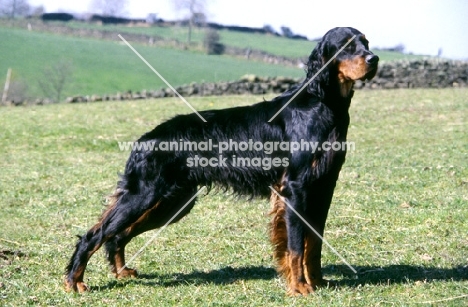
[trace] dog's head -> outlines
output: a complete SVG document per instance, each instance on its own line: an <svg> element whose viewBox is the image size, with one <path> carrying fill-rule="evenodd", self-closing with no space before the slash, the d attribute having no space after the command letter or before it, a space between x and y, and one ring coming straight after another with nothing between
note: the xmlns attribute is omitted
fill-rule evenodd
<svg viewBox="0 0 468 307"><path fill-rule="evenodd" d="M368 42L364 34L354 28L348 27L341 27L332 29L325 34L312 53L309 59L309 67L308 78L312 77L312 73L316 73L317 66L322 67L328 63L328 67L324 70L326 78L335 78L339 83L342 96L347 97L352 88L352 86L356 80L369 80L373 78L377 72L379 57L373 54L369 49Z"/></svg>

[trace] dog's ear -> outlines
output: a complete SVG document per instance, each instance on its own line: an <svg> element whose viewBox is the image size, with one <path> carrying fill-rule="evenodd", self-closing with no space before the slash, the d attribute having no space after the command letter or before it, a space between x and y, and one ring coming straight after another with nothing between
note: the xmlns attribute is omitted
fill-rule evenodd
<svg viewBox="0 0 468 307"><path fill-rule="evenodd" d="M317 76L315 76L317 73L323 66L328 60L329 56L328 52L330 48L328 46L326 40L321 40L316 46L309 57L307 65L307 78L306 82L314 76L314 79L309 85L307 89L308 93L315 95L320 98L324 98L324 86L328 85L329 75L329 71L326 66Z"/></svg>

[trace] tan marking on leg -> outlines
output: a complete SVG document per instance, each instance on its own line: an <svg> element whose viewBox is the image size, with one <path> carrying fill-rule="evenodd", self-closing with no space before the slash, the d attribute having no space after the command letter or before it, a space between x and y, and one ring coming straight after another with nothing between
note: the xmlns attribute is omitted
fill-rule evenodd
<svg viewBox="0 0 468 307"><path fill-rule="evenodd" d="M115 254L114 259L115 266L111 269L116 278L137 277L138 275L137 270L130 268L126 267L121 271L125 264L125 244L124 246L116 247L118 248ZM129 227L125 229L124 233L125 232L127 236L131 236L133 232L137 230L138 228L142 226L147 222L150 215L153 211L157 209L161 202L160 200L156 204L146 211L133 223Z"/></svg>
<svg viewBox="0 0 468 307"><path fill-rule="evenodd" d="M70 283L67 278L65 281L65 286L67 291L72 291L70 290L76 291L80 293L87 291L89 291L89 287L83 282L84 277L84 273L87 266L87 264L92 255L97 251L108 238L104 238L99 244L96 244L95 248L92 250L88 252L86 261L79 266L75 271L72 277L72 282Z"/></svg>
<svg viewBox="0 0 468 307"><path fill-rule="evenodd" d="M137 277L138 275L137 270L125 267L122 271L120 271L125 264L125 249L126 248L122 247L116 252L114 259L115 263L115 265L112 270L116 278L118 278Z"/></svg>
<svg viewBox="0 0 468 307"><path fill-rule="evenodd" d="M314 290L313 287L307 283L304 272L304 265L303 267L304 256L301 254L297 254L289 253L288 257L291 274L290 279L291 277L290 283L288 286L288 295L294 296L299 295L307 295L315 291Z"/></svg>
<svg viewBox="0 0 468 307"><path fill-rule="evenodd" d="M270 200L272 207L270 213L273 217L270 223L270 239L272 243L274 250L273 255L277 262L278 267L277 268L278 273L282 275L286 280L289 285L290 281L290 268L288 259L287 254L287 249L288 241L285 217L286 207L285 203L281 199L277 194L272 192ZM278 191L281 191L282 187L278 186L273 187Z"/></svg>
<svg viewBox="0 0 468 307"><path fill-rule="evenodd" d="M146 211L133 223L124 231L128 234L126 235L128 235L132 233L133 231L139 227L140 227L146 223L151 213L158 208L158 207L161 203L161 201L158 201L156 204Z"/></svg>
<svg viewBox="0 0 468 307"><path fill-rule="evenodd" d="M288 295L306 295L313 292L313 288L307 284L304 274L303 265L303 255L291 255L288 250L288 237L285 217L286 209L286 205L282 199L277 194L273 192L270 199L272 208L269 215L274 215L270 223L270 239L274 248L274 257L276 260L278 265L277 270L286 280L288 291ZM279 184L274 186L275 190L279 192L284 188Z"/></svg>

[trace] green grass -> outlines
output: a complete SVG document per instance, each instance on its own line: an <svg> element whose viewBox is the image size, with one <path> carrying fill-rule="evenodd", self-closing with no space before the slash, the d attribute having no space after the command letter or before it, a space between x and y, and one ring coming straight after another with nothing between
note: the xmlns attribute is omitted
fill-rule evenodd
<svg viewBox="0 0 468 307"><path fill-rule="evenodd" d="M221 39L221 43L230 46L241 48L249 48L264 51L274 55L296 58L306 58L316 44L314 42L303 40L294 40L282 37L257 33L245 33L236 31L224 30L218 30ZM177 26L171 27L162 27L158 26L148 27L129 27L122 25L99 25L87 23L75 22L64 24L73 28L82 28L123 33L140 34L151 35L161 37L167 40L177 40L181 42L187 42L188 31L188 27ZM192 33L192 42L200 44L203 42L206 31L204 28L193 28Z"/></svg>
<svg viewBox="0 0 468 307"><path fill-rule="evenodd" d="M11 28L0 28L0 55L0 84L4 84L7 68L13 68L13 80L22 80L29 86L29 93L33 98L43 95L38 85L38 80L45 77L41 74L45 66L50 66L60 59L71 62L73 69L72 80L65 89L65 95L114 94L119 91L139 91L145 89L158 89L166 86L133 52L116 37L116 41L103 41L55 35L47 33L37 33ZM196 82L209 82L238 80L243 74L255 74L261 76L275 76L279 75L299 77L305 75L302 69L243 60L230 57L216 56L209 56L204 54L174 49L149 47L136 44L134 46L148 62L174 86Z"/></svg>
<svg viewBox="0 0 468 307"><path fill-rule="evenodd" d="M265 34L255 33L245 33L236 31L232 31L223 29L218 31L222 43L226 45L241 48L249 48L266 52L274 55L295 58L307 58L313 48L317 43L305 40L297 40ZM177 26L173 27L162 27L158 26L148 27L129 27L122 25L101 25L79 22L60 23L73 28L83 28L92 29L100 31L112 31L122 33L143 34L157 36L169 40L177 40L181 42L186 42L188 34L188 27ZM417 55L409 55L396 52L382 51L375 51L383 61L388 61L406 59L419 59L423 56ZM198 43L202 43L206 30L202 28L194 28L192 31L192 42Z"/></svg>
<svg viewBox="0 0 468 307"><path fill-rule="evenodd" d="M320 290L308 297L290 298L285 296L284 282L276 275L266 232L269 206L268 200L239 201L218 192L200 198L199 203L183 221L167 228L132 264L140 270L141 279L116 280L109 274L102 249L91 259L85 278L93 291L82 295L64 292L62 282L64 268L72 252L78 234L82 234L95 223L105 204L104 197L112 192L129 153L118 151L117 142L133 140L156 125L178 113L186 113L190 110L178 99L98 103L73 105L67 104L32 107L2 108L0 143L2 149L0 188L1 209L0 222L0 306L48 305L122 306L427 306L430 301L436 306L467 306L468 280L468 223L468 145L466 133L468 122L467 89L356 91L351 110L349 140L355 142L356 150L349 153L338 183L324 236L360 273L358 278L325 246L323 253L324 277L337 280L338 288ZM254 103L263 98L253 96L190 99L198 110ZM128 254L133 254L153 235L154 231L136 238L128 247Z"/></svg>
<svg viewBox="0 0 468 307"><path fill-rule="evenodd" d="M36 98L45 96L39 86L39 80L44 79L43 70L59 61L71 63L72 69L71 79L66 83L62 97L75 95L110 94L127 91L155 90L166 86L117 36L114 41L106 41L45 33L30 32L22 28L10 28L3 25L0 29L0 55L0 84L4 84L8 68L12 68L12 81L25 83L28 91L23 96ZM301 77L305 74L302 69L270 64L225 56L209 56L195 50L189 51L165 47L151 47L134 44L135 48L147 59L150 64L174 86L197 82L212 82L237 80L245 74L253 74L261 76L278 76ZM316 43L300 40L293 40L269 35L251 34L224 30L220 31L222 43L235 47L259 49L273 54L295 58L308 56ZM125 36L126 33L139 33L157 35L168 39L184 41L188 29L180 27L147 27L142 28L119 26L100 26L92 24L72 22L66 25L72 27L97 29L101 31L116 31ZM389 52L378 51L377 54L384 60L420 58L418 57ZM201 29L194 29L194 42L202 42L205 31Z"/></svg>

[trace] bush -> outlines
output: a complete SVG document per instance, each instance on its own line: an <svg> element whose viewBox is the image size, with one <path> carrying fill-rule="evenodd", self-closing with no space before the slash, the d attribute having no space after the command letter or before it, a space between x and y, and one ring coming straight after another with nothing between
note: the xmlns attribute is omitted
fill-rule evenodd
<svg viewBox="0 0 468 307"><path fill-rule="evenodd" d="M41 78L38 80L40 88L41 88L45 96L50 99L57 103L61 101L63 91L66 86L70 83L72 74L72 64L67 60L61 59L54 63L53 65L44 67Z"/></svg>
<svg viewBox="0 0 468 307"><path fill-rule="evenodd" d="M220 41L220 37L217 31L213 29L208 29L205 35L204 40L204 45L206 50L208 54L212 54L219 55L223 53L225 48L224 45L219 42Z"/></svg>

